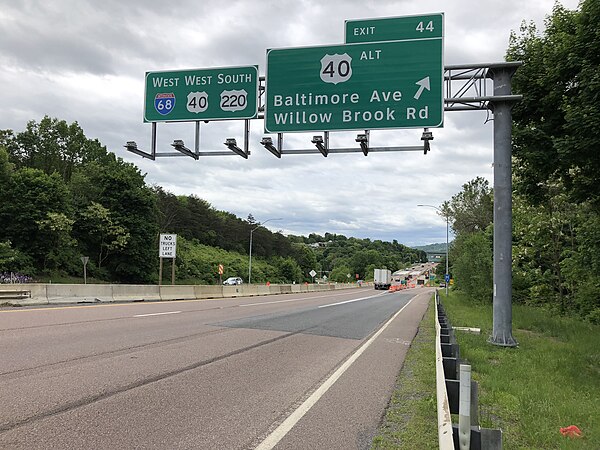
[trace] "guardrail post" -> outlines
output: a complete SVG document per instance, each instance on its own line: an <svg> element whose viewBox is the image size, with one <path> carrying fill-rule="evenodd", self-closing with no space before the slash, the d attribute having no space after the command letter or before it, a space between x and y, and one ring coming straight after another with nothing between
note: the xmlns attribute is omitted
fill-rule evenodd
<svg viewBox="0 0 600 450"><path fill-rule="evenodd" d="M471 411L471 365L460 364L460 383L459 406L459 442L461 450L470 450L471 421L470 413Z"/></svg>

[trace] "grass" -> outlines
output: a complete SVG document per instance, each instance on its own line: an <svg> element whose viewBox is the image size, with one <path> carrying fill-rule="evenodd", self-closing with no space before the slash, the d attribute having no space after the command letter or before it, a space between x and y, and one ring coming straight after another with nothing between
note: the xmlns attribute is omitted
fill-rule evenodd
<svg viewBox="0 0 600 450"><path fill-rule="evenodd" d="M442 301L453 326L481 327L481 335L456 332L461 356L472 365L472 376L479 384L479 406L481 427L498 428L503 431L503 449L600 449L600 327L572 318L554 316L543 309L513 304L513 335L520 345L516 348L504 348L491 345L487 341L492 331L492 305L474 304L458 292L451 292L448 299L442 293ZM433 308L429 307L397 379L396 388L377 435L372 444L372 449L426 449L437 448L437 421L435 397L435 388ZM575 424L583 431L583 438L573 439L562 436L560 428Z"/></svg>
<svg viewBox="0 0 600 450"><path fill-rule="evenodd" d="M480 388L479 398L480 422L483 427L502 429L504 449L600 449L600 327L572 318L557 317L542 309L513 304L513 335L520 345L516 348L504 348L491 345L487 341L492 331L492 305L473 304L460 293L454 292L446 299L442 295L442 301L452 325L478 327L482 329L481 336L457 332L461 356L471 364L473 379L479 382ZM561 435L560 428L575 424L582 430L584 437L580 439L569 439Z"/></svg>
<svg viewBox="0 0 600 450"><path fill-rule="evenodd" d="M406 356L405 361L396 381L396 387L382 423L372 443L372 449L432 449L438 447L436 402L435 397L435 352L434 343L435 337L433 300L419 328L418 332Z"/></svg>

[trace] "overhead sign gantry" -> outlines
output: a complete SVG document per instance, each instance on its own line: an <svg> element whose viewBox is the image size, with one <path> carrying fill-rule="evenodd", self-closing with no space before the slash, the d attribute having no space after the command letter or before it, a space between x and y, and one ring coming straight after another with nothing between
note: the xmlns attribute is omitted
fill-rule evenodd
<svg viewBox="0 0 600 450"><path fill-rule="evenodd" d="M267 77L259 77L257 66L186 71L150 72L146 75L144 120L152 124L152 145L150 153L139 149L135 141L126 142L125 149L153 161L158 156L216 156L237 154L247 159L249 155L250 119L264 119L266 132L277 132L277 142L267 135L260 142L266 149L279 158L284 154L320 153L325 157L332 153L362 152L365 156L374 151L428 151L433 136L428 127L443 126L443 111L476 110L492 110L494 115L494 309L493 332L489 342L503 346L517 346L512 334L511 279L512 207L511 184L511 106L523 96L511 94L511 79L521 62L443 66L444 15L438 14L345 21L345 44L328 46L269 50L268 54ZM230 152L211 151L202 153L199 148L200 123L205 120L243 119L245 124L243 149L238 146L235 138L227 138L224 143ZM156 153L157 122L190 121L196 124L195 149L188 149L182 140L175 140L171 145L178 153ZM422 146L394 147L371 147L368 133L373 129L412 128L423 127ZM313 136L314 149L283 149L284 131L324 131L324 136ZM357 136L355 148L329 148L329 130L364 130ZM261 114L261 95L266 89L265 114ZM488 94L487 82L493 79L493 93Z"/></svg>

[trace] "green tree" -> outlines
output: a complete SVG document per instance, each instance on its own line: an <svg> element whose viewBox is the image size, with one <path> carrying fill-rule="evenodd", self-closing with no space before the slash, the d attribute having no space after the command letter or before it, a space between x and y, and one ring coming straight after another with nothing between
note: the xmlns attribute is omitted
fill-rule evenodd
<svg viewBox="0 0 600 450"><path fill-rule="evenodd" d="M0 146L0 185L3 189L7 189L8 186L11 182L12 174L14 169L14 165L9 162L8 153L5 147Z"/></svg>
<svg viewBox="0 0 600 450"><path fill-rule="evenodd" d="M281 258L281 259L278 265L278 269L281 277L284 282L288 283L297 282L301 282L303 277L301 269L299 265L291 258Z"/></svg>
<svg viewBox="0 0 600 450"><path fill-rule="evenodd" d="M451 226L455 234L473 233L485 230L493 220L493 195L488 181L481 177L477 177L462 186L462 191L452 197L450 201L443 204L441 209L442 211L441 215L445 218L447 216L451 222Z"/></svg>
<svg viewBox="0 0 600 450"><path fill-rule="evenodd" d="M47 219L49 213L61 213L67 217L71 216L70 206L68 202L68 190L61 177L57 174L48 175L39 169L23 168L14 172L8 185L2 192L3 203L0 207L0 216L3 222L0 228L0 241L10 240L16 249L31 257L37 267L43 268L48 252L55 249L55 243L44 233L40 229L40 224Z"/></svg>
<svg viewBox="0 0 600 450"><path fill-rule="evenodd" d="M29 275L33 274L35 272L33 268L31 259L18 250L13 248L10 241L3 242L0 242L0 272L18 272Z"/></svg>
<svg viewBox="0 0 600 450"><path fill-rule="evenodd" d="M597 24L600 20L600 3L594 0L583 0L577 10L571 12L557 3L546 21L544 30L540 32L531 24L524 24L519 33L512 34L507 55L508 60L522 60L525 64L516 72L513 82L513 90L524 95L523 100L515 105L513 112L514 166L516 195L514 214L515 234L513 284L516 300L548 306L559 313L577 313L593 321L600 317L600 309L597 301L600 283L598 259L600 240L597 230L600 220L600 161L597 152L600 147L600 35Z"/></svg>
<svg viewBox="0 0 600 450"><path fill-rule="evenodd" d="M309 274L310 270L315 270L317 267L317 259L315 254L313 250L305 244L296 243L291 245L293 250L292 256L301 268L302 273L304 281L309 281L312 279Z"/></svg>
<svg viewBox="0 0 600 450"><path fill-rule="evenodd" d="M113 217L114 215L109 209L96 202L92 202L81 214L81 227L87 231L90 237L90 242L93 242L93 250L97 267L101 268L103 264L111 252L124 249L127 245L130 235L127 229L118 223L118 220Z"/></svg>
<svg viewBox="0 0 600 450"><path fill-rule="evenodd" d="M597 205L600 200L600 160L597 156L597 150L600 146L600 106L598 99L600 92L600 36L597 25L600 21L600 4L595 0L585 0L580 5L580 11L570 11L557 3L551 16L547 18L544 33L538 33L534 25L522 25L519 35L512 33L506 59L523 61L524 65L516 73L513 80L513 91L524 95L523 101L517 103L513 110L515 171L519 175L516 187L533 202L539 202L551 195L548 188L555 181L560 181L572 199L578 202L591 201Z"/></svg>
<svg viewBox="0 0 600 450"><path fill-rule="evenodd" d="M383 264L381 254L375 250L362 250L355 253L352 258L352 268L351 275L357 273L361 279L365 279L367 272L367 266L376 266L380 269ZM396 270L396 267L390 267L389 270Z"/></svg>
<svg viewBox="0 0 600 450"><path fill-rule="evenodd" d="M62 269L64 272L67 267L73 269L76 265L76 251L75 253L76 240L72 238L72 230L75 220L68 217L65 214L56 212L48 212L45 218L37 221L38 228L48 244L44 257L43 267L44 271Z"/></svg>
<svg viewBox="0 0 600 450"><path fill-rule="evenodd" d="M435 272L437 279L443 281L445 276L446 270L446 256L444 255L441 259L436 267Z"/></svg>
<svg viewBox="0 0 600 450"><path fill-rule="evenodd" d="M337 282L343 282L345 283L353 280L353 274L351 268L344 266L340 265L335 267L329 274L329 280ZM352 275L349 280L348 274Z"/></svg>
<svg viewBox="0 0 600 450"><path fill-rule="evenodd" d="M159 185L152 186L152 191L155 197L158 209L157 213L158 229L163 233L175 233L179 235L184 235L188 238L194 237L192 234L183 232L184 225L191 222L190 216L191 212L186 206L183 200L173 194L166 191Z"/></svg>
<svg viewBox="0 0 600 450"><path fill-rule="evenodd" d="M155 196L151 188L147 186L138 168L113 156L102 164L94 162L86 164L85 173L79 172L76 179L79 185L72 188L78 195L76 202L80 211L86 211L95 202L110 212L110 220L116 225L125 229L124 233L116 233L120 235L128 234L125 245L119 245L111 249L108 257L104 258L105 252L102 252L102 264L112 279L125 282L145 282L156 278L158 260L157 254L158 240L158 213ZM98 237L88 233L86 230L86 226L76 226L74 233L84 249L98 250Z"/></svg>
<svg viewBox="0 0 600 450"><path fill-rule="evenodd" d="M600 251L600 215L589 212L591 206L584 204L575 210L573 220L575 224L576 238L563 253L564 257L561 263L561 267L565 282L569 289L571 307L582 316L593 323L600 324Z"/></svg>
<svg viewBox="0 0 600 450"><path fill-rule="evenodd" d="M515 292L514 299L526 303L543 305L561 313L577 313L591 320L597 313L600 303L596 294L600 288L599 272L600 260L597 250L600 246L599 217L588 204L576 204L569 201L565 191L556 186L557 194L540 205L530 205L524 198L517 196L514 203L514 217L515 231L513 253L513 275Z"/></svg>
<svg viewBox="0 0 600 450"><path fill-rule="evenodd" d="M450 247L449 252L450 271L455 282L455 288L462 290L473 298L479 301L491 301L493 273L492 253L493 219L493 194L488 182L480 176L463 185L462 190L442 205L440 215L448 218L451 227L455 234L455 238ZM443 277L445 273L445 259L439 264L436 272L437 276Z"/></svg>
<svg viewBox="0 0 600 450"><path fill-rule="evenodd" d="M5 242L0 242L0 272L10 271L17 257L16 252L11 246L10 240Z"/></svg>
<svg viewBox="0 0 600 450"><path fill-rule="evenodd" d="M75 169L91 161L104 161L108 156L106 148L97 141L86 138L83 131L77 122L68 125L66 121L46 116L38 123L32 120L28 123L25 130L15 136L8 130L3 133L3 140L10 151L13 161L17 163L19 167L28 167L40 169L49 175L56 172L68 183Z"/></svg>
<svg viewBox="0 0 600 450"><path fill-rule="evenodd" d="M490 226L489 231L484 231L460 235L454 240L450 260L453 261L452 266L452 272L455 283L455 288L463 291L474 299L484 302L491 302L492 298L492 282L493 278L492 269L492 230Z"/></svg>

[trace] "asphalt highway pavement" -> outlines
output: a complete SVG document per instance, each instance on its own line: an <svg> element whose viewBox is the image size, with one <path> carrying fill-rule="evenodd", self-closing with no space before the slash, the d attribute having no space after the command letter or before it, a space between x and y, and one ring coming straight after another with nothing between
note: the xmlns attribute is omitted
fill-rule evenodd
<svg viewBox="0 0 600 450"><path fill-rule="evenodd" d="M0 448L15 449L327 449L368 449L390 398L402 362L433 292L427 288L391 293L362 288L354 290L229 299L30 308L0 308Z"/></svg>

